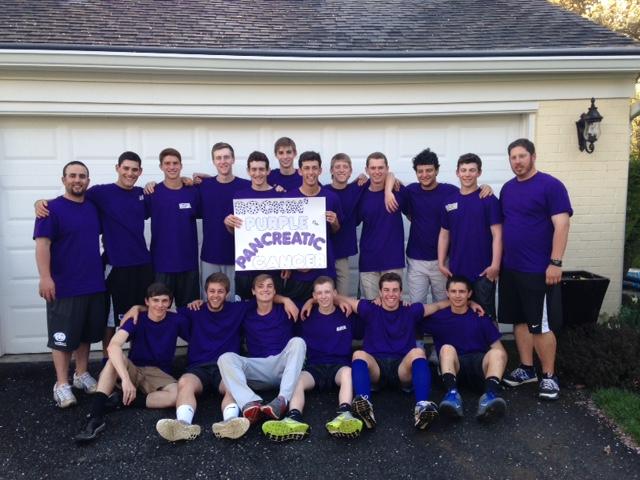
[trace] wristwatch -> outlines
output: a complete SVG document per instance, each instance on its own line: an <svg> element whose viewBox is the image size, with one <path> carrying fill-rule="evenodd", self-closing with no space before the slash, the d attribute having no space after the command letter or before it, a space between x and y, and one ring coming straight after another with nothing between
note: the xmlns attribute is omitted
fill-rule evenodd
<svg viewBox="0 0 640 480"><path fill-rule="evenodd" d="M550 260L550 264L557 267L562 267L562 260L560 259L555 259L551 258Z"/></svg>

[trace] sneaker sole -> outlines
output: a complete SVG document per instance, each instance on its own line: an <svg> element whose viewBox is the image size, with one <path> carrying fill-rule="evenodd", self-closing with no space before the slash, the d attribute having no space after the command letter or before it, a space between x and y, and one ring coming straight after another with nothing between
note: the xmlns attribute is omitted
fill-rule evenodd
<svg viewBox="0 0 640 480"><path fill-rule="evenodd" d="M201 432L201 429L199 425L190 425L181 423L176 420L166 421L160 420L156 425L156 429L160 436L168 441L173 442L183 440L193 440L199 436Z"/></svg>
<svg viewBox="0 0 640 480"><path fill-rule="evenodd" d="M476 416L476 419L481 422L489 423L494 421L504 416L506 411L506 402L495 401L480 412L480 410Z"/></svg>
<svg viewBox="0 0 640 480"><path fill-rule="evenodd" d="M509 380L505 378L503 378L503 383L508 386L511 387L517 387L526 384L531 383L538 382L538 380L537 376L523 381L519 381Z"/></svg>
<svg viewBox="0 0 640 480"><path fill-rule="evenodd" d="M87 443L95 439L99 433L100 433L105 430L107 424L103 422L90 436L84 436L78 435L74 437L74 441L77 443Z"/></svg>
<svg viewBox="0 0 640 480"><path fill-rule="evenodd" d="M368 429L376 428L376 421L372 409L371 405L368 401L364 399L354 400L352 406L353 412L357 414L362 420Z"/></svg>
<svg viewBox="0 0 640 480"><path fill-rule="evenodd" d="M251 424L255 424L261 419L262 415L261 406L259 405L255 405L245 409L242 413L243 417L247 419Z"/></svg>
<svg viewBox="0 0 640 480"><path fill-rule="evenodd" d="M430 424L434 422L438 416L438 411L423 411L418 418L414 422L415 427L421 430L426 430L430 425Z"/></svg>
<svg viewBox="0 0 640 480"><path fill-rule="evenodd" d="M449 418L456 419L461 419L464 415L457 410L453 405L447 403L443 404L440 404L438 408L440 414Z"/></svg>
<svg viewBox="0 0 640 480"><path fill-rule="evenodd" d="M243 436L249 429L251 424L249 420L243 417L239 417L225 422L220 422L212 424L212 431L215 437L221 439L225 438L232 439L237 439Z"/></svg>
<svg viewBox="0 0 640 480"><path fill-rule="evenodd" d="M71 407L77 405L77 400L72 400L65 402L59 402L56 400L55 399L56 406L61 409L63 409Z"/></svg>
<svg viewBox="0 0 640 480"><path fill-rule="evenodd" d="M543 400L549 400L553 401L558 400L560 396L559 392L557 393L550 393L552 394L540 393L539 392L538 397Z"/></svg>
<svg viewBox="0 0 640 480"><path fill-rule="evenodd" d="M271 440L277 442L282 442L296 440L302 440L308 436L310 428L306 425L297 425L293 426L285 424L280 421L274 420L269 420L262 425L263 433Z"/></svg>
<svg viewBox="0 0 640 480"><path fill-rule="evenodd" d="M344 420L335 428L331 424L326 424L325 426L328 432L332 437L337 438L355 438L359 437L363 426L363 422L355 418Z"/></svg>
<svg viewBox="0 0 640 480"><path fill-rule="evenodd" d="M276 420L281 420L283 417L283 415L278 415L271 405L267 405L260 407L260 409L262 416L269 418L267 419Z"/></svg>

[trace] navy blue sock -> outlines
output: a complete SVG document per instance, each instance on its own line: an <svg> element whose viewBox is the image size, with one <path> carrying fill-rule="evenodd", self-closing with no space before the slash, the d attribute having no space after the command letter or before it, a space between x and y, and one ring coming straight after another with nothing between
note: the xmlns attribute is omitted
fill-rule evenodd
<svg viewBox="0 0 640 480"><path fill-rule="evenodd" d="M351 405L348 403L344 403L340 404L337 410L338 414L339 413L351 412Z"/></svg>
<svg viewBox="0 0 640 480"><path fill-rule="evenodd" d="M425 358L417 358L412 363L412 380L416 402L425 401L428 399L430 391L431 381L431 377L427 361Z"/></svg>
<svg viewBox="0 0 640 480"><path fill-rule="evenodd" d="M352 361L352 377L354 390L354 394L363 396L370 397L371 384L367 362L360 359Z"/></svg>
<svg viewBox="0 0 640 480"><path fill-rule="evenodd" d="M299 422L302 422L302 413L300 410L296 409L292 409L287 413L287 417Z"/></svg>
<svg viewBox="0 0 640 480"><path fill-rule="evenodd" d="M497 377L493 376L492 376L485 379L485 392L489 393L490 392L496 395L498 395L498 394L500 390L500 381Z"/></svg>

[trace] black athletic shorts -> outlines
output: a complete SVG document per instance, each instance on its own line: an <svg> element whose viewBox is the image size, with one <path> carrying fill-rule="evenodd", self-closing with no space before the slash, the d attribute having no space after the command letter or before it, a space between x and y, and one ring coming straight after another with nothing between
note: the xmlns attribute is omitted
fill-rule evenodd
<svg viewBox="0 0 640 480"><path fill-rule="evenodd" d="M163 283L170 288L174 295L175 303L177 307L182 307L195 300L200 299L199 274L198 270L174 273L162 273L156 272L154 281Z"/></svg>
<svg viewBox="0 0 640 480"><path fill-rule="evenodd" d="M48 340L47 346L52 349L69 352L76 350L81 343L93 343L102 340L107 322L108 308L108 296L103 292L64 298L59 298L46 304L47 316Z"/></svg>
<svg viewBox="0 0 640 480"><path fill-rule="evenodd" d="M128 311L133 305L144 305L144 301L146 297L146 291L148 287L154 280L153 268L151 264L140 265L124 267L113 267L107 278L107 289L111 297L114 310L114 315L116 326L119 324L122 315Z"/></svg>
<svg viewBox="0 0 640 480"><path fill-rule="evenodd" d="M188 367L185 372L196 376L202 384L203 388L203 392L208 392L210 391L216 393L219 391L219 386L222 379L221 378L220 372L216 361L207 363Z"/></svg>
<svg viewBox="0 0 640 480"><path fill-rule="evenodd" d="M401 384L398 373L398 369L403 359L381 358L374 357L380 369L380 379L375 385L371 385L373 390L381 390L385 388L402 388L406 386Z"/></svg>
<svg viewBox="0 0 640 480"><path fill-rule="evenodd" d="M472 287L473 291L472 300L479 304L485 311L485 315L489 316L494 320L496 320L496 304L495 300L496 292L496 283L483 276L474 282Z"/></svg>
<svg viewBox="0 0 640 480"><path fill-rule="evenodd" d="M457 377L459 384L476 391L484 391L485 381L485 377L482 365L485 353L469 353L458 357L460 368Z"/></svg>
<svg viewBox="0 0 640 480"><path fill-rule="evenodd" d="M304 370L308 372L313 377L315 384L314 389L322 391L328 391L336 389L337 387L335 380L338 371L346 365L332 364L317 364L313 365L305 366Z"/></svg>
<svg viewBox="0 0 640 480"><path fill-rule="evenodd" d="M499 287L499 315L500 323L515 324L527 323L530 333L535 334L546 333L550 331L557 332L562 325L561 285L557 284L552 286L546 285L545 274L527 273L503 269L500 276Z"/></svg>

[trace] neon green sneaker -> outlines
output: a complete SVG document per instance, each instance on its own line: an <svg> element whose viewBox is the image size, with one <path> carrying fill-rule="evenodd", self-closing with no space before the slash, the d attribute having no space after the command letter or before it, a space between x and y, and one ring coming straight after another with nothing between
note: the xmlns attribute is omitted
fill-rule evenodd
<svg viewBox="0 0 640 480"><path fill-rule="evenodd" d="M300 422L286 416L283 420L270 420L263 423L262 428L264 434L271 440L278 442L283 442L291 440L301 440L308 436L310 428L308 424Z"/></svg>
<svg viewBox="0 0 640 480"><path fill-rule="evenodd" d="M326 428L329 434L335 438L357 438L360 434L363 427L363 423L360 419L356 418L349 412L342 412L332 420L326 424Z"/></svg>

